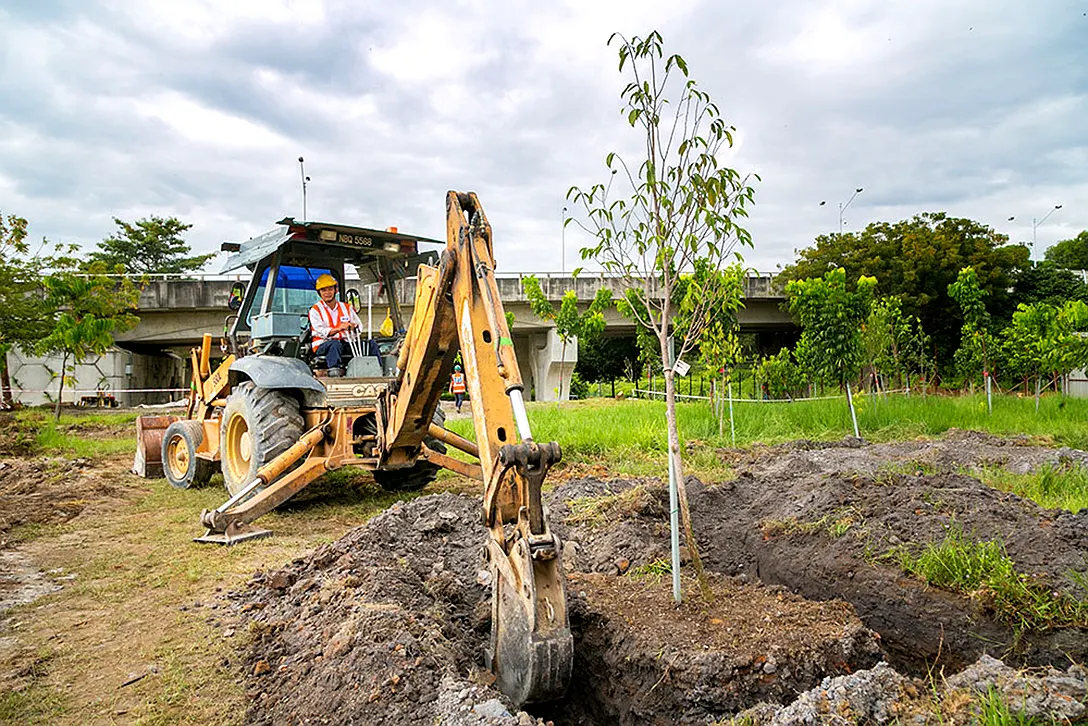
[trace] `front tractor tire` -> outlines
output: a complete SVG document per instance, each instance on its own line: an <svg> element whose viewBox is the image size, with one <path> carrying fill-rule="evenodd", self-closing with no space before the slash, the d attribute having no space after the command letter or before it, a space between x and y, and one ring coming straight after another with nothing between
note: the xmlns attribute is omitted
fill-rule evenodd
<svg viewBox="0 0 1088 726"><path fill-rule="evenodd" d="M392 492L414 492L422 490L429 484L434 481L441 467L437 465L420 459L411 467L399 469L376 470L372 472L375 480L384 490ZM446 444L428 435L424 440L425 445L432 450L443 454L447 452ZM444 428L445 413L441 408L437 408L432 419L433 423Z"/></svg>
<svg viewBox="0 0 1088 726"><path fill-rule="evenodd" d="M234 388L223 410L220 426L221 467L226 488L233 497L255 478L258 470L298 441L302 437L304 423L298 401L286 392L280 390L259 388L251 381L244 381Z"/></svg>
<svg viewBox="0 0 1088 726"><path fill-rule="evenodd" d="M204 429L200 421L180 420L170 424L163 436L161 454L164 474L171 486L180 489L188 489L195 486L204 486L215 472L215 462L197 456L197 452L204 439Z"/></svg>

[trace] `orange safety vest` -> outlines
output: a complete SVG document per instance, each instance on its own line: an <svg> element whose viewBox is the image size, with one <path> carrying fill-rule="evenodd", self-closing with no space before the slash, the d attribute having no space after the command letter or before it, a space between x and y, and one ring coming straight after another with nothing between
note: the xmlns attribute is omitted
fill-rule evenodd
<svg viewBox="0 0 1088 726"><path fill-rule="evenodd" d="M320 336L315 325L315 312L320 320L330 329L344 321L350 320L350 313L345 302L337 302L335 306L331 308L322 301L318 301L311 307L309 316L312 332L312 350L315 351L326 340ZM331 334L330 338L343 340L347 331L339 331Z"/></svg>
<svg viewBox="0 0 1088 726"><path fill-rule="evenodd" d="M460 393L465 393L466 389L464 377L463 373L453 373L451 377L451 392L455 394Z"/></svg>

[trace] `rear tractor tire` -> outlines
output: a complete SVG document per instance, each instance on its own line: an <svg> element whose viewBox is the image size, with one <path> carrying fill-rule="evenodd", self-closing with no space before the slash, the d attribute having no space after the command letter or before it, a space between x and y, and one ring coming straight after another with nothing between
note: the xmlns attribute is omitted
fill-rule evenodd
<svg viewBox="0 0 1088 726"><path fill-rule="evenodd" d="M384 490L392 492L418 492L434 481L438 472L442 467L424 460L420 460L411 467L400 469L376 470L372 472L375 480ZM429 449L443 454L447 452L447 448L444 443L428 435L424 439L424 443ZM441 408L437 408L432 419L433 423L444 428L445 413Z"/></svg>
<svg viewBox="0 0 1088 726"><path fill-rule="evenodd" d="M204 429L200 421L182 420L170 424L163 436L161 453L164 475L172 486L179 489L188 489L195 486L204 486L215 472L214 461L198 457L197 452L204 440Z"/></svg>
<svg viewBox="0 0 1088 726"><path fill-rule="evenodd" d="M257 387L252 381L245 381L234 388L223 410L220 426L220 443L221 467L226 488L232 496L238 493L245 485L254 480L259 469L285 451L300 439L304 430L304 421L297 400L284 391Z"/></svg>

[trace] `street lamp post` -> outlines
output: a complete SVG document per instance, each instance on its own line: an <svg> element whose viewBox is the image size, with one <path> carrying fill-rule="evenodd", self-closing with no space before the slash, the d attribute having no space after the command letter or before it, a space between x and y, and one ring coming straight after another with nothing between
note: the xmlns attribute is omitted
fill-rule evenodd
<svg viewBox="0 0 1088 726"><path fill-rule="evenodd" d="M568 209L564 206L562 209L562 219L561 246L561 271L565 276L565 228L566 216Z"/></svg>
<svg viewBox="0 0 1088 726"><path fill-rule="evenodd" d="M843 232L843 228L844 224L843 219L843 213L853 201L855 197L863 191L863 187L857 187L854 191L850 198L844 203L840 201L838 206L839 208L839 235L841 236ZM819 202L819 206L823 206L826 204L826 200Z"/></svg>
<svg viewBox="0 0 1088 726"><path fill-rule="evenodd" d="M846 209L859 193L863 191L863 187L858 187L851 196L848 201L844 204L840 201L839 206L839 234L842 235L843 231L843 214Z"/></svg>
<svg viewBox="0 0 1088 726"><path fill-rule="evenodd" d="M1041 219L1037 220L1033 217L1032 222L1033 231L1032 244L1032 266L1036 267L1036 254L1037 232L1038 227L1042 225L1054 212L1061 209L1063 205L1057 204Z"/></svg>
<svg viewBox="0 0 1088 726"><path fill-rule="evenodd" d="M301 156L297 158L300 165L300 171L302 182L303 219L303 222L307 221L307 199L306 201L307 184L311 179L305 175L304 168L304 157Z"/></svg>

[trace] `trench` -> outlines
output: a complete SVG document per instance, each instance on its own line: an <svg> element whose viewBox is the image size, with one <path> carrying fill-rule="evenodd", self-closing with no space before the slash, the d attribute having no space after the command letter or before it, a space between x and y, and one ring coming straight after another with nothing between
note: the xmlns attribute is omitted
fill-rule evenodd
<svg viewBox="0 0 1088 726"><path fill-rule="evenodd" d="M571 598L570 622L575 641L575 657L569 690L564 700L525 708L533 716L563 726L705 723L725 719L760 702L787 703L825 678L875 666L882 656L874 638L840 605L814 604L774 591L752 586L735 588L723 581L713 583L718 604L707 606L696 600L672 611L667 605L672 593L667 580L640 588L608 575L599 579L583 575L575 579L576 587L590 595ZM735 622L742 635L734 642L720 638L703 639L681 624L709 623L711 628L722 628L722 618L731 610L738 614ZM779 629L758 627L771 603L782 603L785 627ZM810 631L792 627L819 620L827 625ZM637 604L632 608L616 607L620 598ZM632 618L632 611L645 611L646 619Z"/></svg>

